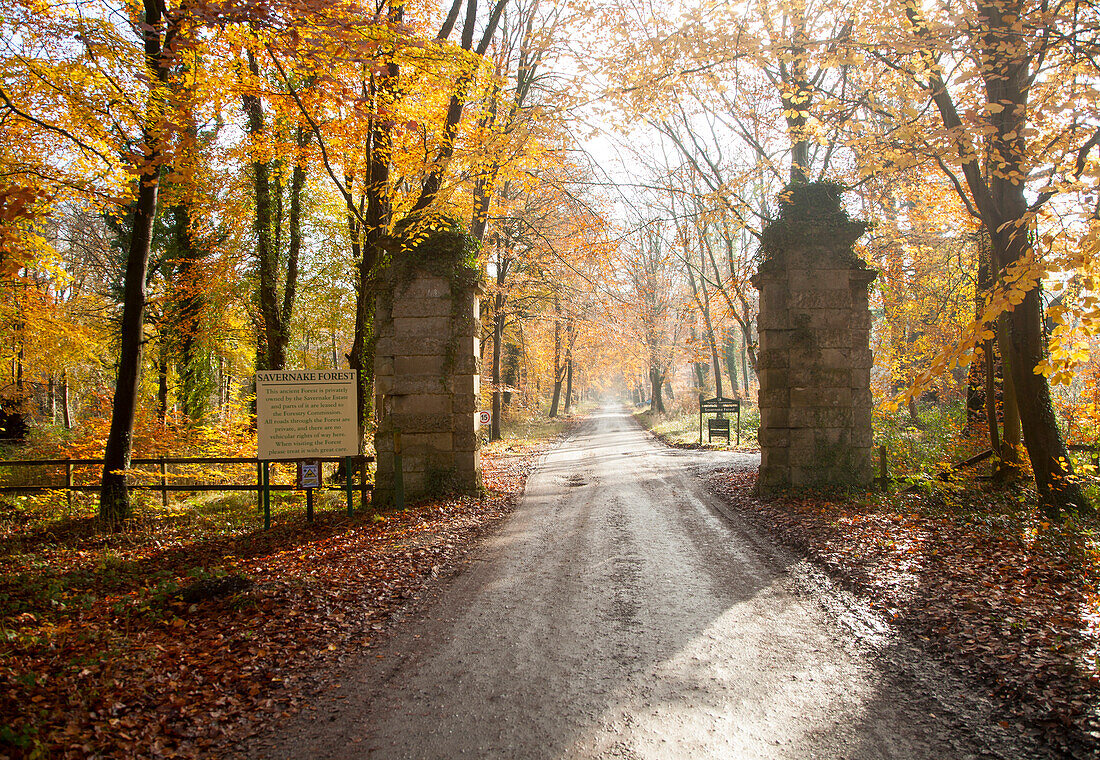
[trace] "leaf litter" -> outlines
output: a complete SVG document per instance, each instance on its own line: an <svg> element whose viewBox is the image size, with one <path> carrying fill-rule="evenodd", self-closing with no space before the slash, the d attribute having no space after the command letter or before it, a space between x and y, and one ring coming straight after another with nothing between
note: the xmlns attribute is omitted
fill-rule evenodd
<svg viewBox="0 0 1100 760"><path fill-rule="evenodd" d="M484 496L442 499L379 516L320 511L314 524L307 524L299 511L266 532L252 529L233 535L195 535L195 531L145 530L107 538L84 526L35 536L32 552L26 536L0 535L0 556L6 555L0 582L0 759L40 757L215 757L268 721L302 708L306 687L317 674L369 649L400 609L457 568L475 540L510 513L534 462L550 442L519 439L483 449ZM244 578L243 583L210 583L210 588L244 589L189 602L181 592L201 580Z"/></svg>
<svg viewBox="0 0 1100 760"><path fill-rule="evenodd" d="M718 469L705 476L708 486L739 512L780 541L822 567L830 576L871 604L887 620L922 643L1006 707L1016 723L1005 728L1036 735L1058 756L1087 758L1100 756L1100 553L1093 533L1079 526L1041 522L1034 504L1022 503L1012 491L963 494L949 490L924 494L896 494L871 497L789 494L762 501L753 495L756 473L742 469Z"/></svg>

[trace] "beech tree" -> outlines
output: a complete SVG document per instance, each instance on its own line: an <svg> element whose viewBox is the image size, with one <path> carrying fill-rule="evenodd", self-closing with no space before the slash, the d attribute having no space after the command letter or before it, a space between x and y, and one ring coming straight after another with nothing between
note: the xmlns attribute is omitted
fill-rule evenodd
<svg viewBox="0 0 1100 760"><path fill-rule="evenodd" d="M1091 44L1095 8L1072 5L1050 6L1025 0L978 0L960 7L926 9L912 3L888 4L878 11L883 24L866 25L868 49L881 65L863 87L860 144L870 148L862 153L866 172L900 168L930 159L945 174L969 213L979 220L989 238L992 267L998 279L984 311L962 342L942 356L947 367L959 362L981 341L993 337L999 315L1006 314L998 343L1015 391L1025 444L1042 503L1051 517L1092 509L1075 477L1056 418L1046 375L1051 373L1043 329L1042 279L1068 262L1058 260L1048 220L1069 214L1092 215L1079 181L1090 167L1090 154L1100 142L1100 130L1095 125L1095 62L1077 52ZM931 110L921 107L919 92Z"/></svg>

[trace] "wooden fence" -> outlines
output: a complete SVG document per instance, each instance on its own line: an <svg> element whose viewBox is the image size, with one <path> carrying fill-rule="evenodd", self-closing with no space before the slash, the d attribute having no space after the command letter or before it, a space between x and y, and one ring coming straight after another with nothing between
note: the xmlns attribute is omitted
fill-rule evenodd
<svg viewBox="0 0 1100 760"><path fill-rule="evenodd" d="M162 506L167 506L169 492L238 491L256 491L257 505L265 513L265 528L270 527L270 492L300 490L296 484L271 483L270 465L276 462L288 463L295 460L260 460L254 457L195 457L175 458L162 457L158 458L134 458L127 476L152 478L155 482L128 482L129 489L160 491ZM45 484L41 483L0 484L0 492L28 493L65 490L70 508L73 492L98 492L101 487L99 480L104 461L100 459L42 459L38 460L0 460L0 468L25 468L54 469L57 482ZM323 485L316 489L307 489L307 516L312 521L312 490L342 490L346 492L348 513L352 514L355 485L352 473L359 472L360 505L365 502L368 483L367 464L375 460L372 456L314 457L315 461L345 463L345 482L337 485ZM227 482L219 483L179 481L197 479L196 475L170 472L169 468L175 466L210 466L215 465L251 465L255 467L255 483ZM98 468L93 482L78 482L77 471L81 468ZM157 468L153 471L134 469L151 466ZM232 476L224 475L225 480L233 480Z"/></svg>

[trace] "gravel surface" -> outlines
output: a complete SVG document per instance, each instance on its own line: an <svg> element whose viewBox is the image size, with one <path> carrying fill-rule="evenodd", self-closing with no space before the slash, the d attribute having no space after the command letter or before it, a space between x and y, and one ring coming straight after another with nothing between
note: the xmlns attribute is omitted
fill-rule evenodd
<svg viewBox="0 0 1100 760"><path fill-rule="evenodd" d="M242 750L251 758L998 758L1035 757L1035 750L1003 731L990 703L960 684L810 566L774 546L699 485L698 469L734 463L757 467L755 455L674 450L662 447L621 410L609 409L586 420L572 437L550 453L528 480L526 494L514 515L476 551L469 568L453 579L434 601L413 610L384 645L326 685L307 710L284 721Z"/></svg>

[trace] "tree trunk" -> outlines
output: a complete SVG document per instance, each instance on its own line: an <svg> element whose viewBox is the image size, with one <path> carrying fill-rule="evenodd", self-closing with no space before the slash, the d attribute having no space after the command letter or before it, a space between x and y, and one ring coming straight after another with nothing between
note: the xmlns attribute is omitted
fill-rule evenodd
<svg viewBox="0 0 1100 760"><path fill-rule="evenodd" d="M187 206L181 202L172 208L173 233L179 268L173 290L176 307L174 326L179 349L179 396L183 415L190 421L197 422L204 416L210 388L208 360L199 349L205 300L199 264L204 256L195 246L191 233L191 215Z"/></svg>
<svg viewBox="0 0 1100 760"><path fill-rule="evenodd" d="M353 244L353 252L358 268L356 295L356 316L352 349L348 356L350 368L357 370L357 422L361 447L365 446L372 418L376 337L374 326L379 277L384 259L387 234L393 215L390 199L390 169L392 146L389 121L380 117L371 120L367 150L367 164L363 195L365 200L364 223L360 224L355 199L349 194L345 195L349 230ZM390 94L396 86L399 73L398 65L390 60L384 73L372 74L366 85L375 112L382 112L389 107ZM392 20L400 21L401 8L392 8Z"/></svg>
<svg viewBox="0 0 1100 760"><path fill-rule="evenodd" d="M167 425L169 388L168 377L169 371L167 337L163 335L158 342L158 351L156 359L156 366L158 383L157 400L157 418L161 425Z"/></svg>
<svg viewBox="0 0 1100 760"><path fill-rule="evenodd" d="M982 139L989 141L985 172L970 142L960 138L957 142L964 178L991 242L993 269L1002 273L1011 265L1024 262L1033 253L1029 237L1031 212L1026 194L1027 161L1028 103L1033 64L1039 64L1037 49L1018 44L1018 25L1022 10L1017 2L1002 3L983 0L977 6L980 33L973 39L983 60L982 75L986 102L998 106L986 116L989 129ZM1072 466L1054 414L1047 378L1034 370L1045 355L1042 327L1042 306L1038 287L1033 287L1002 321L1007 327L1001 347L1005 366L1006 445L1009 379L1016 398L1024 441L1035 476L1036 487L1046 515L1055 519L1065 512L1093 512L1073 474ZM963 132L963 123L942 76L933 69L927 87L946 128ZM909 5L905 10L918 36L927 28L917 5Z"/></svg>
<svg viewBox="0 0 1100 760"><path fill-rule="evenodd" d="M492 396L492 413L490 433L490 441L501 440L501 431L500 418L502 411L501 384L502 344L503 337L505 316L503 312L504 297L502 292L498 291L494 297L493 336L492 377L493 381ZM498 269L498 284L502 279Z"/></svg>
<svg viewBox="0 0 1100 760"><path fill-rule="evenodd" d="M985 395L985 410L991 452L998 453L1002 451L1002 446L999 431L999 423L997 413L996 384L996 372L994 356L994 340L988 340L984 343Z"/></svg>
<svg viewBox="0 0 1100 760"><path fill-rule="evenodd" d="M138 189L123 286L124 295L118 370L112 409L111 425L105 447L99 509L99 518L110 527L117 527L132 514L125 472L130 467L133 427L136 414L142 359L144 313L146 301L146 279L161 172L159 137L147 131L144 135L145 154ZM167 65L162 56L161 6L153 0L144 0L145 22L142 31L146 64L154 78L162 84L167 81Z"/></svg>
<svg viewBox="0 0 1100 760"><path fill-rule="evenodd" d="M746 394L751 390L750 378L749 343L747 337L747 333L745 333L741 342L741 352L740 350L743 384ZM755 367L755 359L753 359L752 367Z"/></svg>
<svg viewBox="0 0 1100 760"><path fill-rule="evenodd" d="M274 363L273 357L279 343L278 328L279 314L277 304L277 260L278 252L275 246L270 162L258 158L251 163L255 213L253 221L258 269L257 293L259 302L260 328L255 365L257 369L283 369ZM254 141L262 141L266 128L262 101L258 95L245 94L242 98L249 134ZM259 65L252 51L248 49L246 53L249 70L255 78L260 78Z"/></svg>
<svg viewBox="0 0 1100 760"><path fill-rule="evenodd" d="M67 377L67 372L63 370L61 377L61 394L62 414L63 424L66 430L71 430L72 426L71 411L69 393L69 385Z"/></svg>
<svg viewBox="0 0 1100 760"><path fill-rule="evenodd" d="M567 415L571 413L573 398L573 358L569 356L566 362L566 376L565 399L564 409Z"/></svg>
<svg viewBox="0 0 1100 760"><path fill-rule="evenodd" d="M493 383L492 396L492 415L490 433L490 440L495 441L501 438L502 399L501 395L503 346L505 321L505 309L506 297L504 287L509 272L511 261L508 251L510 243L498 234L494 236L497 251L496 284L496 291L493 296L493 341L492 374ZM486 197L484 204L489 203ZM484 234L483 226L480 233ZM483 212L487 210L487 205Z"/></svg>
<svg viewBox="0 0 1100 760"><path fill-rule="evenodd" d="M124 282L124 296L118 370L112 408L111 425L105 447L99 510L99 518L110 526L117 526L132 514L124 471L130 468L133 428L136 415L142 360L144 312L146 297L146 277L160 174L159 165L154 165L143 172L135 211L133 232L127 258Z"/></svg>
<svg viewBox="0 0 1100 760"><path fill-rule="evenodd" d="M550 419L557 416L562 383L564 379L562 371L561 352L562 347L561 326L561 307L559 294L555 293L554 302L555 309L554 328L554 386L549 414Z"/></svg>
<svg viewBox="0 0 1100 760"><path fill-rule="evenodd" d="M705 362L692 361L692 370L694 374L696 383L696 389L701 397L706 395L707 387L707 366ZM690 336L693 344L697 344L699 336L695 324L690 325Z"/></svg>
<svg viewBox="0 0 1100 760"><path fill-rule="evenodd" d="M655 367L650 367L649 374L651 397L651 412L662 415L666 414L666 409L662 399L664 380L663 374L659 368Z"/></svg>
<svg viewBox="0 0 1100 760"><path fill-rule="evenodd" d="M48 377L47 392L47 407L46 411L50 418L50 424L55 426L57 421L56 384L55 376L52 372Z"/></svg>
<svg viewBox="0 0 1100 760"><path fill-rule="evenodd" d="M738 363L739 347L736 338L736 332L734 328L729 328L726 333L724 340L723 353L727 370L730 380L730 398L741 398L741 393L738 378Z"/></svg>

